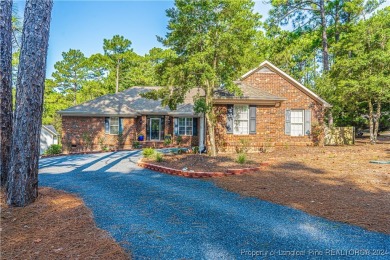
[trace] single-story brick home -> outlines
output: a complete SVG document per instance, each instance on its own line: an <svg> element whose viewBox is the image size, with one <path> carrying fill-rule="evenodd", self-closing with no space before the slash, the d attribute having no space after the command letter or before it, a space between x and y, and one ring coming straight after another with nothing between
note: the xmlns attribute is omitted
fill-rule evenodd
<svg viewBox="0 0 390 260"><path fill-rule="evenodd" d="M234 151L243 140L247 140L252 150L259 150L265 146L276 145L313 145L311 131L314 124L322 123L325 109L331 106L313 92L266 60L258 67L243 75L237 82L242 91L242 95L233 95L221 89L215 92L214 99L214 106L217 116L217 122L215 126L218 151ZM144 146L164 147L164 138L171 137L175 143L179 140L183 146L198 146L202 149L206 145L206 130L204 116L193 112L193 97L202 93L198 89L194 89L186 96L185 101L174 110L162 106L160 101L143 98L140 94L160 87L133 87L119 93L107 95L58 112L62 115L62 142L64 149L70 152L86 149L100 150L106 147L122 149L131 148L134 142L138 142Z"/></svg>

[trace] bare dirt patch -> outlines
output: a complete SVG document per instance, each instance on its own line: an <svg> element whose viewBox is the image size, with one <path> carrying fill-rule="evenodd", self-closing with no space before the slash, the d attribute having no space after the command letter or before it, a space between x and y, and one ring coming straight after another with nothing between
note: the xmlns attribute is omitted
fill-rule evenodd
<svg viewBox="0 0 390 260"><path fill-rule="evenodd" d="M92 213L84 204L82 200L74 196L61 191L48 188L39 188L39 199L34 203L24 208L11 208L6 205L4 199L3 193L1 190L1 259L130 259L123 249L104 231L96 227L92 217Z"/></svg>
<svg viewBox="0 0 390 260"><path fill-rule="evenodd" d="M186 155L166 156L164 162L158 163L169 167L180 168L187 167L191 170L200 171L224 171L229 168L233 168L257 166L260 162L271 160L272 164L259 172L213 179L217 185L224 188L246 196L251 196L276 203L293 207L315 215L360 226L372 230L390 234L390 164L373 164L368 162L372 160L390 160L390 144L371 145L367 144L358 144L354 146L332 147L280 147L269 153L258 153L248 154L249 163L242 165L235 162L237 155L221 155L216 158L212 158L205 155Z"/></svg>

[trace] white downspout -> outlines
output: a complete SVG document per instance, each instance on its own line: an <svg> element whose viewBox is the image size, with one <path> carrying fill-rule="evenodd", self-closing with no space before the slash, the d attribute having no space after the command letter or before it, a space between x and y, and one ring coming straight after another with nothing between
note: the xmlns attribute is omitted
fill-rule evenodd
<svg viewBox="0 0 390 260"><path fill-rule="evenodd" d="M199 119L199 151L202 151L204 149L205 143L205 131L204 116L202 113L202 115Z"/></svg>

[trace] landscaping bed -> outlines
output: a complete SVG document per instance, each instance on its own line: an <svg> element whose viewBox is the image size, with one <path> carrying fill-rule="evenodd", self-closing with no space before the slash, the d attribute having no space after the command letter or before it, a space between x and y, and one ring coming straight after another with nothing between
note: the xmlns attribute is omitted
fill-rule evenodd
<svg viewBox="0 0 390 260"><path fill-rule="evenodd" d="M247 161L242 164L236 162L237 154L219 155L216 157L211 157L207 155L203 154L197 154L185 153L183 154L164 154L162 161L158 162L152 157L144 159L143 161L163 166L176 169L181 170L200 172L226 172L230 169L234 169L253 168L260 167L262 162L267 160L264 158L260 158L254 154L247 154Z"/></svg>
<svg viewBox="0 0 390 260"><path fill-rule="evenodd" d="M35 203L23 208L10 208L5 203L2 190L0 193L1 205L1 259L128 259L130 258L120 246L104 231L96 227L92 217L92 213L84 204L82 200L74 196L64 192L48 188L39 188L39 199Z"/></svg>
<svg viewBox="0 0 390 260"><path fill-rule="evenodd" d="M183 154L179 155L165 155L162 162L152 162L155 164L178 169L186 167L190 170L199 171L213 171L224 172L230 168L244 168L256 166L265 161L271 161L270 165L254 173L248 173L238 176L228 176L223 178L213 179L218 186L248 196L256 197L276 203L293 207L315 215L360 226L368 229L390 234L390 164L371 164L369 160L390 160L390 148L388 144L371 145L367 144L358 144L353 146L323 147L279 147L268 153L251 153L247 155L247 161L244 165L236 162L237 154L221 155L215 158L204 155Z"/></svg>

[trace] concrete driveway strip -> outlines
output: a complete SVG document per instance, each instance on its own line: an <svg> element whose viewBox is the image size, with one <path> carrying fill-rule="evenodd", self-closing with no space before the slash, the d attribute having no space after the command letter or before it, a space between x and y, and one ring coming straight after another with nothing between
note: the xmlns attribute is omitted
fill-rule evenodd
<svg viewBox="0 0 390 260"><path fill-rule="evenodd" d="M390 259L390 236L381 233L371 232L355 226L334 222L307 214L301 211L253 198L244 197L217 187L210 181L171 176L140 168L135 164L139 158L139 151L129 151L88 155L66 156L41 159L39 179L40 184L78 194L92 210L98 227L106 230L136 259L289 259L293 258L304 259L346 259Z"/></svg>

